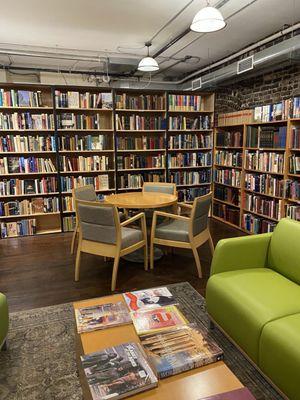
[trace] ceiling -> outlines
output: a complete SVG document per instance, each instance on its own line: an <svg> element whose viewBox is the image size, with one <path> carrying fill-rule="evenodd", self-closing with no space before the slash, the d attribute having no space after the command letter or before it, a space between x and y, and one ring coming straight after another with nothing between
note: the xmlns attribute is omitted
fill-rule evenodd
<svg viewBox="0 0 300 400"><path fill-rule="evenodd" d="M18 67L24 66L63 69L73 71L101 71L107 67L103 60L109 58L112 64L108 67L110 72L134 70L140 58L146 53L145 42L152 39L151 53L155 54L188 28L196 12L206 4L206 0L50 0L23 0L19 2L16 13L16 2L1 0L0 29L0 63L7 66ZM153 79L166 79L172 77L176 78L217 61L281 29L285 25L292 25L300 21L300 0L211 0L211 5L218 7L222 13L227 23L226 29L218 32L206 34L199 34L191 31L169 48L162 52L157 58L160 65L160 71ZM188 56L191 57L185 62L179 61ZM14 54L6 55L13 50Z"/></svg>

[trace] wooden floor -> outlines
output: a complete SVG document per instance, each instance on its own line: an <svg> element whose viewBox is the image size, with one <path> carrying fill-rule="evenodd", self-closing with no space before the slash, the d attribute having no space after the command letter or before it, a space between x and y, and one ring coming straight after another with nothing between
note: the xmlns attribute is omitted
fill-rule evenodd
<svg viewBox="0 0 300 400"><path fill-rule="evenodd" d="M104 262L102 258L90 255L84 254L82 258L81 273L81 279L76 284L73 279L74 275L74 257L70 255L70 249L71 233L65 233L21 238L0 240L0 292L7 294L10 312L58 304L89 298L102 296L110 293L110 289L112 266L112 262ZM199 253L204 273L203 280L197 277L195 264L191 252L177 249L176 253L165 256L155 264L154 270L150 272L144 272L142 264L134 264L121 259L116 290L122 292L128 290L138 289L186 281L190 282L193 287L204 296L206 284L209 275L211 259L208 243L200 248ZM210 226L213 239L215 244L222 238L244 235L241 231L212 219Z"/></svg>

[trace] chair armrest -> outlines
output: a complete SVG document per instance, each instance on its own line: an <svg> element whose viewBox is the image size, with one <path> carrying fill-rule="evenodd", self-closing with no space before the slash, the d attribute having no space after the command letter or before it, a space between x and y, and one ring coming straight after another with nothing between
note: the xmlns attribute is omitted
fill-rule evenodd
<svg viewBox="0 0 300 400"><path fill-rule="evenodd" d="M155 211L153 214L153 218L158 217L156 216L161 216L169 218L171 218L179 220L189 221L191 219L188 217L186 217L175 214L159 211Z"/></svg>
<svg viewBox="0 0 300 400"><path fill-rule="evenodd" d="M178 202L177 204L179 205L177 206L184 207L191 209L193 208L193 205L191 204L186 203L182 202Z"/></svg>
<svg viewBox="0 0 300 400"><path fill-rule="evenodd" d="M265 267L267 264L267 255L272 233L225 239L219 241L215 249L211 267L211 275L223 272L233 271L239 269L254 268Z"/></svg>
<svg viewBox="0 0 300 400"><path fill-rule="evenodd" d="M123 226L123 227L128 225L136 221L137 220L145 218L145 214L142 212L122 222L120 225Z"/></svg>

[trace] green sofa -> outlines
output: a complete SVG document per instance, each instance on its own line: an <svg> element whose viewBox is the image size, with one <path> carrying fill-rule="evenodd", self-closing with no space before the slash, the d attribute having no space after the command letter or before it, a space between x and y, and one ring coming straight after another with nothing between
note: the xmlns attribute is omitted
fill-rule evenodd
<svg viewBox="0 0 300 400"><path fill-rule="evenodd" d="M257 366L274 384L281 391L291 400L300 400L300 249L300 222L284 218L278 224L273 233L220 240L215 250L212 264L211 275L208 281L206 295L207 309L210 317Z"/></svg>
<svg viewBox="0 0 300 400"><path fill-rule="evenodd" d="M9 320L8 313L8 307L6 297L4 294L0 293L0 350L6 348L6 338L8 331Z"/></svg>

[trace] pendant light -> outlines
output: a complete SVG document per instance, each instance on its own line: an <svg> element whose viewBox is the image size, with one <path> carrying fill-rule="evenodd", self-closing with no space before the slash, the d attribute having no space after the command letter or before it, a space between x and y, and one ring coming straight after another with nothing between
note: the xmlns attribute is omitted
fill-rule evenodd
<svg viewBox="0 0 300 400"><path fill-rule="evenodd" d="M192 31L204 33L217 31L223 29L226 25L223 17L219 10L214 7L210 6L209 0L207 0L207 6L201 9L195 16L190 27Z"/></svg>
<svg viewBox="0 0 300 400"><path fill-rule="evenodd" d="M147 56L145 57L139 62L137 70L144 72L153 72L159 70L159 67L157 62L154 58L150 57L149 52L149 47L153 44L150 42L146 42L145 45L147 48Z"/></svg>

